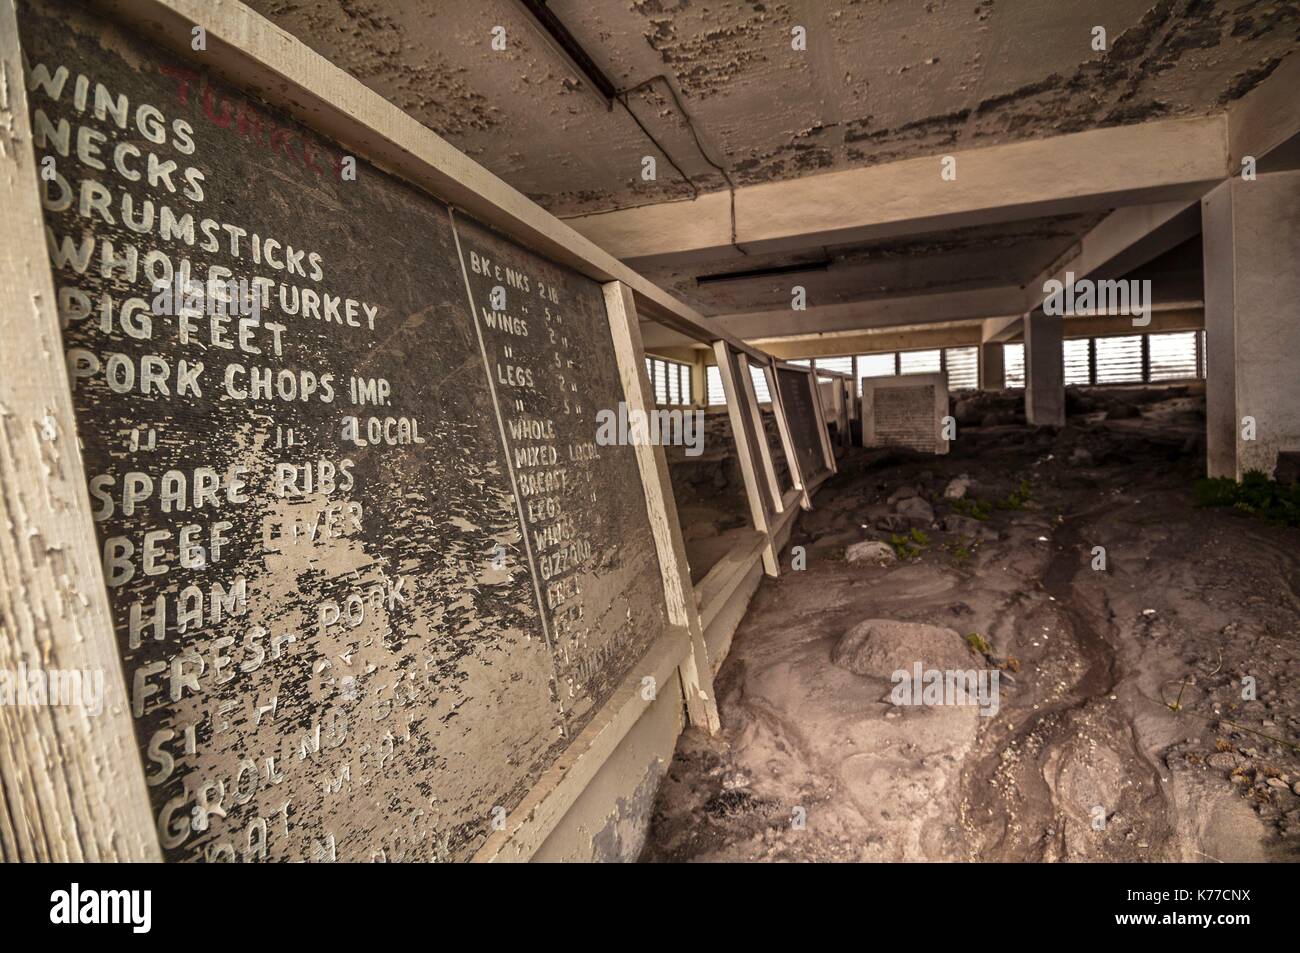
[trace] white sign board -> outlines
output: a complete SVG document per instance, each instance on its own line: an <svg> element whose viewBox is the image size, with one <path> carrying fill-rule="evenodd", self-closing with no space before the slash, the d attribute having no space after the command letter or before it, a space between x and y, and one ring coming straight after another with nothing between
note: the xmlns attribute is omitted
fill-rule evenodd
<svg viewBox="0 0 1300 953"><path fill-rule="evenodd" d="M943 418L949 414L946 375L939 373L863 379L861 404L863 445L867 447L899 446L936 454L946 454L949 448L943 432Z"/></svg>

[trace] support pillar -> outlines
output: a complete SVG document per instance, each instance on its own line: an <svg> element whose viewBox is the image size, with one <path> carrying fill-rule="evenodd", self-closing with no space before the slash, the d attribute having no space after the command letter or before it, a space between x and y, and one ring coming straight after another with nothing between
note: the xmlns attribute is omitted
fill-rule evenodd
<svg viewBox="0 0 1300 953"><path fill-rule="evenodd" d="M1024 321L1025 391L1026 418L1030 424L1040 426L1064 426L1065 415L1062 318L1036 312L1027 316Z"/></svg>
<svg viewBox="0 0 1300 953"><path fill-rule="evenodd" d="M692 373L692 403L697 407L708 407L707 374L708 365L707 357L712 351L704 349L697 349L694 354Z"/></svg>
<svg viewBox="0 0 1300 953"><path fill-rule="evenodd" d="M1300 452L1300 267L1300 170L1259 175L1253 182L1234 179L1219 186L1202 200L1207 382L1207 469L1210 476L1239 479L1250 469L1273 475L1281 452Z"/></svg>
<svg viewBox="0 0 1300 953"><path fill-rule="evenodd" d="M998 341L986 341L980 345L979 362L979 389L984 390L1001 390L1005 385L1005 374L1004 345Z"/></svg>

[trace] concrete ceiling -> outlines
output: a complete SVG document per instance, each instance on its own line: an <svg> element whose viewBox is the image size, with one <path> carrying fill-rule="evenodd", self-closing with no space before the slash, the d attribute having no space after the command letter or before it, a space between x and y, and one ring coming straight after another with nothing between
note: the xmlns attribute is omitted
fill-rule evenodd
<svg viewBox="0 0 1300 953"><path fill-rule="evenodd" d="M401 0L246 0L251 5L561 218L682 200L713 191L1105 127L1216 113L1251 90L1300 45L1300 3L1275 0L788 0L782 3L729 0L551 0L548 6L627 99L611 109L544 39L534 20L513 0L405 2ZM646 275L708 315L789 307L791 285L802 284L818 304L841 304L881 296L1024 284L1078 241L1103 214L1090 212L991 224L827 248L815 244L774 253L641 267ZM755 279L697 283L700 275L813 264L826 267ZM795 25L807 29L807 51L790 48ZM1106 28L1108 52L1092 50L1093 28ZM644 181L642 157L656 157L657 178ZM492 50L493 28L505 27L506 50Z"/></svg>
<svg viewBox="0 0 1300 953"><path fill-rule="evenodd" d="M551 0L550 8L620 89L666 75L700 138L697 146L663 79L629 96L630 107L700 191L723 188L726 180L702 155L700 146L740 185L1152 118L1205 114L1246 93L1295 47L1300 33L1300 5L1293 2L1212 2L1208 0L891 0L756 2L729 0ZM610 112L544 41L528 15L510 0L411 2L403 0L250 0L250 5L420 120L498 175L561 217L694 194L620 106ZM790 30L797 24L807 29L808 51L792 51ZM1092 27L1106 27L1110 52L1091 50ZM657 181L641 181L641 158L658 157ZM491 50L493 27L506 28L506 51Z"/></svg>

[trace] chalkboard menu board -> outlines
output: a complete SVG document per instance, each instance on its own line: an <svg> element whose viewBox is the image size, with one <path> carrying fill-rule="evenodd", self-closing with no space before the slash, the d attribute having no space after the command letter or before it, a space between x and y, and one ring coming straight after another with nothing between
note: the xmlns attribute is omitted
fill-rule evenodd
<svg viewBox="0 0 1300 953"><path fill-rule="evenodd" d="M629 447L596 444L596 410L618 407L622 392L601 289L595 282L537 258L484 227L457 217L456 227L472 305L479 328L515 480L553 648L566 724L572 729L605 700L667 622L662 585L637 464Z"/></svg>
<svg viewBox="0 0 1300 953"><path fill-rule="evenodd" d="M205 73L202 50L182 61L68 2L21 0L20 25L50 249L91 499L145 770L165 856L178 860L457 860L469 857L648 649L667 623L664 599L633 448L595 445L595 412L622 399L600 286L516 246Z"/></svg>
<svg viewBox="0 0 1300 953"><path fill-rule="evenodd" d="M777 382L787 417L796 456L805 482L812 480L827 470L819 430L820 426L814 405L809 379L807 373L777 367Z"/></svg>

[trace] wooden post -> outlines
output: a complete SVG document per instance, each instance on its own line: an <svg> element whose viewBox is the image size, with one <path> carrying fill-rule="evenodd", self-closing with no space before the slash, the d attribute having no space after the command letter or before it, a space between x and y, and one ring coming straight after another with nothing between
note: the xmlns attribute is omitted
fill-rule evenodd
<svg viewBox="0 0 1300 953"><path fill-rule="evenodd" d="M830 388L831 394L831 415L837 425L837 433L836 444L842 441L844 431L842 416L843 394L838 379L832 379ZM820 380L818 386L820 387Z"/></svg>
<svg viewBox="0 0 1300 953"><path fill-rule="evenodd" d="M842 417L843 421L841 437L841 445L847 448L851 446L852 402L853 398L851 377L840 380L839 391Z"/></svg>
<svg viewBox="0 0 1300 953"><path fill-rule="evenodd" d="M837 395L837 412L840 421L839 428L839 441L842 446L846 447L851 444L849 411L850 397L847 379L838 379L835 391Z"/></svg>
<svg viewBox="0 0 1300 953"><path fill-rule="evenodd" d="M641 477L664 586L670 624L689 631L692 649L680 671L689 720L711 734L719 731L720 723L712 685L712 672L703 635L703 629L694 596L681 528L664 451L661 445L637 444L634 448ZM629 416L638 411L648 415L654 411L634 297L630 288L620 281L611 281L602 286L618 369ZM682 413L697 413L688 407Z"/></svg>
<svg viewBox="0 0 1300 953"><path fill-rule="evenodd" d="M783 494L778 482L769 443L758 403L748 356L743 354L737 354L732 357L737 365L737 373L754 428L755 438L764 480L773 503L773 512L778 514L784 511Z"/></svg>
<svg viewBox="0 0 1300 953"><path fill-rule="evenodd" d="M730 422L751 511L751 517L754 528L768 539L763 552L763 562L766 575L776 577L779 572L767 511L755 468L756 457L752 447L746 421L747 402L742 404L743 397L737 379L736 367L730 346L722 339L713 344L725 393Z"/></svg>
<svg viewBox="0 0 1300 953"><path fill-rule="evenodd" d="M62 676L65 687L72 673L94 685L102 678L102 704L0 705L0 860L12 861L100 862L161 860L99 556L75 422L46 244L13 0L0 0L0 334L6 362L0 377L0 670Z"/></svg>
<svg viewBox="0 0 1300 953"><path fill-rule="evenodd" d="M787 416L779 387L774 358L764 367L764 371L772 401L784 454L786 458L795 488L799 490L801 497L801 505L804 510L811 510L811 502L795 450Z"/></svg>
<svg viewBox="0 0 1300 953"><path fill-rule="evenodd" d="M826 464L832 474L838 471L828 433L825 414L821 399L820 389L815 371L809 371L809 380L812 391L813 405L817 418L819 438Z"/></svg>
<svg viewBox="0 0 1300 953"><path fill-rule="evenodd" d="M692 400L694 405L706 409L709 405L707 371L707 357L708 351L703 349L696 349L692 367Z"/></svg>

